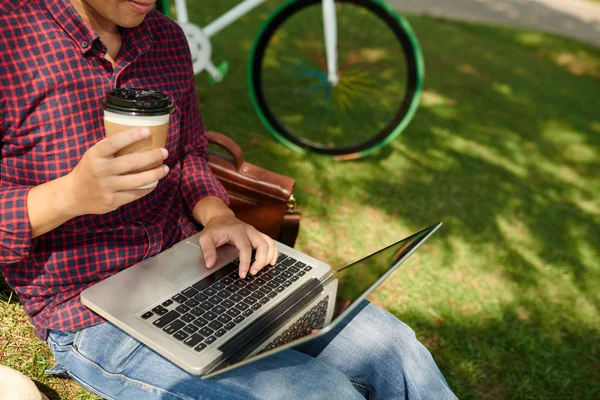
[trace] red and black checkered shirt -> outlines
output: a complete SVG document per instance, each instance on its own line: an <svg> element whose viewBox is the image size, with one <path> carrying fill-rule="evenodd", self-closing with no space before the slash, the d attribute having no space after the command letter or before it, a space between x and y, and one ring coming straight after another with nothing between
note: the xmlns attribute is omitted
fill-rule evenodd
<svg viewBox="0 0 600 400"><path fill-rule="evenodd" d="M217 196L227 201L226 192L208 169L205 150L207 141L199 112L189 49L182 31L171 21L153 10L139 27L122 30L122 46L114 67L104 57L107 49L98 36L81 18L68 0L12 0L0 3L0 263L3 275L19 296L40 338L45 339L49 330L74 330L100 323L102 319L82 305L79 294L84 289L143 259L154 255L195 232L196 228L190 217L194 205L205 196ZM40 237L32 239L27 207L27 195L30 188L65 175L74 168L88 149L104 137L101 102L106 91L115 87L149 88L168 94L176 106L170 117L170 128L167 141L169 173L149 195L107 214L79 216Z"/></svg>

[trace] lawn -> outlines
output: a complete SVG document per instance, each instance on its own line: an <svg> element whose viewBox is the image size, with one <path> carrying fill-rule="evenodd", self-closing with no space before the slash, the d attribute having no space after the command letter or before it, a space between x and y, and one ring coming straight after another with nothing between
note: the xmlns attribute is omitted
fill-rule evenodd
<svg viewBox="0 0 600 400"><path fill-rule="evenodd" d="M244 148L246 160L297 178L296 194L303 216L297 248L339 267L439 220L445 223L441 230L372 295L372 300L412 326L433 355L453 390L462 399L600 399L600 268L599 264L600 232L600 50L551 35L408 16L424 51L426 70L425 87L420 109L404 134L375 156L359 161L341 163L292 152L271 138L253 111L246 85L246 62L254 33L273 5L266 5L214 38L214 61L228 60L232 70L223 83L211 87L205 74L198 77L201 106L207 128L229 134ZM0 304L0 361L28 374L63 398L93 398L68 381L44 377L42 371L53 363L42 342L35 339L18 302L13 301ZM189 5L191 19L203 24L238 1L226 0Z"/></svg>

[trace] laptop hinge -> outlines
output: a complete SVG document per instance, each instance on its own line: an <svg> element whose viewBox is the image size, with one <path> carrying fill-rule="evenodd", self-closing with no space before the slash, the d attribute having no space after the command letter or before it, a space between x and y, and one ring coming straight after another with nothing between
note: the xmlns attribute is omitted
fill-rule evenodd
<svg viewBox="0 0 600 400"><path fill-rule="evenodd" d="M223 354L221 361L208 372L209 373L245 359L249 355L264 342L264 340L275 333L295 316L297 312L307 305L319 295L324 290L322 285L317 278L312 278L269 311L254 322L218 348Z"/></svg>

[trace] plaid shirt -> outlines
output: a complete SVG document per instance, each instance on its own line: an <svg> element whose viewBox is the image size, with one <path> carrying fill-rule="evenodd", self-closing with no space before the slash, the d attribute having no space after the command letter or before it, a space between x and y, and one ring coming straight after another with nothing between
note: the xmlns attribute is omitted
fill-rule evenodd
<svg viewBox="0 0 600 400"><path fill-rule="evenodd" d="M100 323L104 320L82 305L79 294L84 289L139 261L152 256L195 232L191 211L198 201L207 196L217 196L227 201L225 190L208 169L205 150L207 142L198 107L190 55L185 37L177 25L153 10L139 27L122 30L122 46L114 67L104 57L107 49L98 36L81 18L68 0L12 0L0 3L0 267L5 278L18 294L39 338L45 339L49 330L74 330ZM32 239L27 207L27 195L30 188L65 175L74 169L87 149L104 137L101 103L105 92L114 87L150 88L168 94L176 106L170 117L170 128L167 141L169 173L149 195L107 214L80 216L39 237Z"/></svg>

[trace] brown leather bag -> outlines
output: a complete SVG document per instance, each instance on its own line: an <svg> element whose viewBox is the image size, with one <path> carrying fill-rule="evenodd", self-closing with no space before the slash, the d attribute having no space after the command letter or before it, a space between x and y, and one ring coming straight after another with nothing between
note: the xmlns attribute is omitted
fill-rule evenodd
<svg viewBox="0 0 600 400"><path fill-rule="evenodd" d="M232 158L208 151L209 165L213 173L220 181L226 189L230 199L230 207L234 212L237 218L253 226L258 230L287 245L293 247L298 234L300 217L299 213L295 211L295 200L293 196L293 191L295 180L244 161L242 149L230 138L222 134L214 132L207 132L209 144L218 145L231 154Z"/></svg>

